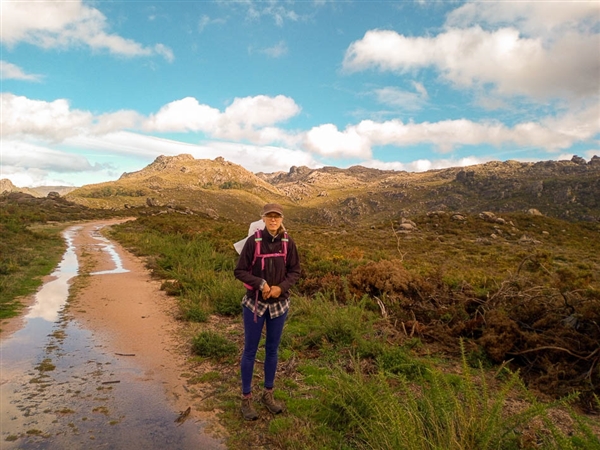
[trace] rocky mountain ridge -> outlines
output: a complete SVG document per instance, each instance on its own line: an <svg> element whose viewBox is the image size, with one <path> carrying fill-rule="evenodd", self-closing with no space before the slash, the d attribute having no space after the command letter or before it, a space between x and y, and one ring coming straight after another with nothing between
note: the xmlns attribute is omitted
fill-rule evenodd
<svg viewBox="0 0 600 450"><path fill-rule="evenodd" d="M65 186L43 186L31 188L21 188L16 186L8 179L0 179L0 194L7 192L19 192L31 195L38 198L45 197L52 193L55 193L60 195L64 195L73 190L77 187Z"/></svg>
<svg viewBox="0 0 600 450"><path fill-rule="evenodd" d="M205 213L214 218L223 217L234 220L255 220L262 204L273 200L286 205L286 216L293 220L327 224L358 223L369 224L438 211L465 213L527 211L535 208L545 215L570 220L600 221L600 157L594 155L589 162L577 156L568 161L546 161L531 163L512 161L495 161L467 167L455 167L416 173L403 171L384 170L355 166L345 169L326 167L316 169L292 166L288 172L254 173L221 157L214 160L196 159L191 155L184 154L176 156L161 156L142 170L124 174L116 181L83 186L67 194L68 199L89 207L119 209L137 207L151 207L177 211Z"/></svg>
<svg viewBox="0 0 600 450"><path fill-rule="evenodd" d="M600 158L595 156L588 162L576 156L569 161L546 161L534 163L511 161L495 161L463 168L457 167L414 173L373 169L357 166L346 169L331 168L311 169L304 167L292 167L288 173L257 174L283 191L294 201L313 210L313 221L320 215L326 214L330 223L352 221L367 216L379 218L398 218L435 211L478 213L482 211L509 212L536 209L547 215L565 219L595 221L600 220Z"/></svg>

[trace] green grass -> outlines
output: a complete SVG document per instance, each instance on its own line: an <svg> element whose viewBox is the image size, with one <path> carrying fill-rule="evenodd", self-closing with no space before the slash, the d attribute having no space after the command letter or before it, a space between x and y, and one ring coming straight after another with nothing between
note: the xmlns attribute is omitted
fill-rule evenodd
<svg viewBox="0 0 600 450"><path fill-rule="evenodd" d="M22 305L18 298L34 293L42 283L43 276L50 274L57 265L60 260L66 246L60 235L61 226L37 227L35 231L24 225L5 220L0 223L0 233L2 237L0 244L0 319L14 317L20 312Z"/></svg>
<svg viewBox="0 0 600 450"><path fill-rule="evenodd" d="M245 291L242 284L235 280L233 273L236 261L235 254L230 242L224 241L223 236L232 236L231 231L224 228L220 230L206 220L213 228L209 230L198 229L198 225L208 225L202 222L194 224L188 220L174 217L169 220L159 219L139 219L134 223L126 223L113 227L112 235L122 243L139 255L149 256L149 265L155 277L168 281L163 283L163 288L168 294L179 296L182 315L184 319L197 322L205 322L211 313L217 313L224 316L235 316L241 313L241 299Z"/></svg>
<svg viewBox="0 0 600 450"><path fill-rule="evenodd" d="M199 356L218 359L237 354L237 345L221 335L217 333L209 331L204 331L193 337L191 346L194 353Z"/></svg>
<svg viewBox="0 0 600 450"><path fill-rule="evenodd" d="M475 216L462 223L447 218L418 217L420 233L397 236L388 224L348 233L342 228L302 228L298 223L287 226L300 249L304 273L292 295L292 307L281 343L277 398L286 404L287 414L248 426L237 417L238 372L225 364L216 391L217 403L223 411L222 419L231 433L230 448L244 448L261 436L274 448L374 448L443 449L527 448L527 439L543 442L546 448L597 448L590 426L568 406L586 396L578 397L559 395L554 403L541 403L525 385L518 372L502 369L491 385L485 380L498 369L497 350L484 343L504 341L496 335L515 317L540 317L545 308L555 311L565 304L562 292L578 314L581 326L596 317L593 305L598 305L600 254L596 240L597 226L517 215L506 218L516 226L506 225L501 239L489 238L499 230ZM205 323L212 334L197 334L193 340L194 352L219 364L232 363L233 349L229 335L207 322L214 313L241 331L238 314L243 288L231 275L237 257L230 245L245 234L245 227L228 221L215 222L198 217L147 218L118 226L113 236L138 253L150 257L150 266L159 278L171 280L165 290L180 297L184 318ZM549 421L553 407L568 411L575 424L569 435ZM506 411L505 401L508 397L524 403L516 414ZM544 244L522 245L518 240L526 233ZM446 358L459 360L461 371L448 370ZM436 338L446 350L437 355L429 353ZM489 315L490 330L483 329L480 317ZM588 338L578 334L580 345ZM491 311L505 311L494 316Z"/></svg>
<svg viewBox="0 0 600 450"><path fill-rule="evenodd" d="M415 216L420 231L409 234L396 234L389 223L378 223L371 227L321 227L292 222L287 225L301 253L303 276L292 292L292 305L281 343L276 398L287 406L282 416L262 415L260 420L249 425L239 418L239 371L236 359L241 349L240 301L245 289L232 275L237 256L231 244L245 235L248 225L203 217L172 214L141 218L112 228L112 236L137 254L145 256L154 276L162 281L162 289L179 300L181 316L194 332L187 345L198 358L191 358L190 380L211 385L211 406L223 412L219 416L229 432L229 448L247 448L250 444L283 449L394 449L488 449L554 448L599 449L597 430L576 408L583 406L598 410L598 366L594 357L600 300L600 253L597 224L574 223L515 214L504 216L514 224L495 227L473 215L459 223L448 217ZM541 402L535 393L551 386L555 401ZM567 431L555 417L558 410L574 424ZM540 243L520 243L524 234ZM257 387L261 380L260 362L255 370ZM560 350L539 350L545 346Z"/></svg>

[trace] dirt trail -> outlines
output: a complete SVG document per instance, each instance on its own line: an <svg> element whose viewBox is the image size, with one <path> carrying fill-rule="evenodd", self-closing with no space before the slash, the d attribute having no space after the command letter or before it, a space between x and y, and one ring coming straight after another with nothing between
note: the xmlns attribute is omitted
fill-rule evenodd
<svg viewBox="0 0 600 450"><path fill-rule="evenodd" d="M132 358L145 369L145 381L155 381L163 384L168 395L172 399L176 408L185 409L189 405L186 400L187 392L183 387L185 379L180 376L185 369L183 362L184 356L178 336L179 328L173 314L176 307L174 299L166 295L160 289L160 282L152 280L148 271L141 260L125 250L115 242L111 241L128 272L97 275L89 276L89 284L75 293L75 298L70 301L69 314L94 333L96 337L114 350L115 354L132 355L126 357ZM74 239L80 264L91 264L85 269L91 273L114 269L114 264L110 256L93 236L98 228L115 222L86 223Z"/></svg>
<svg viewBox="0 0 600 450"><path fill-rule="evenodd" d="M197 410L198 400L186 386L185 362L189 352L186 340L180 338L182 330L174 316L176 301L160 290L160 283L152 279L142 260L129 253L115 242L109 241L98 230L120 221L109 220L78 225L73 240L80 270L91 275L75 279L70 301L46 344L45 354L37 359L49 357L57 369L43 373L54 381L46 384L38 404L17 407L22 409L37 411L39 417L35 423L45 423L52 432L46 433L48 444L72 445L79 441L68 438L69 428L64 431L56 423L42 418L41 410L57 415L49 406L57 397L69 405L61 409L69 412L58 416L69 416L63 425L78 429L82 435L91 421L79 410L119 414L118 420L112 420L109 426L97 422L93 431L95 443L104 442L112 448L139 448L143 440L154 441L153 434L160 439L180 439L181 448L225 448L219 441L224 434L214 413ZM9 380L3 379L3 384L22 382L23 397L11 402L25 405L27 390L31 390L25 379L33 373L30 369L21 376ZM18 319L3 325L2 339L6 340L23 321ZM83 355L73 356L74 340L89 340ZM180 429L173 419L191 405L191 411ZM14 418L7 425L23 430L12 435L24 436L23 427L33 427ZM38 441L32 444L24 437L18 448L47 448ZM160 410L160 417L153 423L151 409ZM115 261L123 265L115 271ZM101 407L89 403L103 401ZM8 442L0 442L0 447L9 446ZM159 448L143 444L144 449ZM103 396L100 400L95 391L101 392ZM157 406L166 401L167 407ZM72 395L76 400L65 400Z"/></svg>

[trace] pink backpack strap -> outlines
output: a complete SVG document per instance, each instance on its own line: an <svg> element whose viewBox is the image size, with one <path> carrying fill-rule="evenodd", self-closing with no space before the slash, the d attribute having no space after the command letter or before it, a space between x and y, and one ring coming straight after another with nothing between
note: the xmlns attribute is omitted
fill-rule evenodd
<svg viewBox="0 0 600 450"><path fill-rule="evenodd" d="M284 232L284 236L282 238L282 243L283 249L282 247L283 253L284 262L287 266L287 258L288 248L289 238L287 232Z"/></svg>
<svg viewBox="0 0 600 450"><path fill-rule="evenodd" d="M254 254L251 266L251 268L253 267L260 255L262 238L261 230L256 230L255 235L255 247ZM253 290L253 287L245 283L244 282L244 286L249 290ZM258 296L258 292L257 290L257 294Z"/></svg>
<svg viewBox="0 0 600 450"><path fill-rule="evenodd" d="M262 236L261 230L256 230L255 235L255 248L254 255L252 263L252 268L259 257L261 252L261 248Z"/></svg>
<svg viewBox="0 0 600 450"><path fill-rule="evenodd" d="M265 261L266 258L275 257L283 257L284 262L287 266L287 254L288 250L289 238L287 232L284 232L284 236L282 238L282 253L261 254L261 249L262 235L261 230L256 230L255 235L255 248L254 255L251 267L253 267L259 257L261 260L261 270L264 271ZM257 316L258 298L259 293L257 289L255 295L254 310L255 308L254 317L254 322L258 321L257 320ZM253 288L249 285L244 283L244 285L247 289L252 290Z"/></svg>

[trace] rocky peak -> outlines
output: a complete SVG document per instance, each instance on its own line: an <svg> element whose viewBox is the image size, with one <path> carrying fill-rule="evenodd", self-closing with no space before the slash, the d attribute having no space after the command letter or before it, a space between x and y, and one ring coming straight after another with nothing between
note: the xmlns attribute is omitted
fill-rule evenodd
<svg viewBox="0 0 600 450"><path fill-rule="evenodd" d="M7 191L11 192L14 191L18 190L16 186L8 179L0 179L0 193Z"/></svg>
<svg viewBox="0 0 600 450"><path fill-rule="evenodd" d="M292 166L289 171L289 175L291 176L296 175L303 175L313 170L306 166L299 166L301 167L296 166Z"/></svg>
<svg viewBox="0 0 600 450"><path fill-rule="evenodd" d="M147 168L151 169L162 170L173 167L173 166L188 162L195 161L195 158L190 154L180 154L182 155L170 156L161 155L156 158L154 162L150 164Z"/></svg>
<svg viewBox="0 0 600 450"><path fill-rule="evenodd" d="M0 179L0 194L6 192L10 193L15 192L25 193L31 196L38 197L40 196L38 192L36 192L35 188L21 188L16 186L8 179Z"/></svg>

